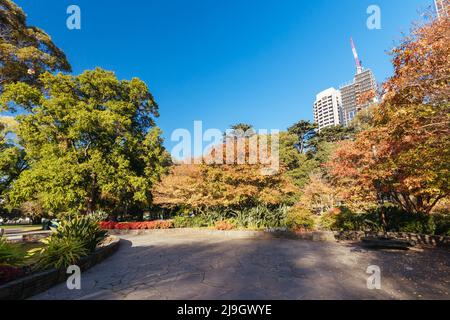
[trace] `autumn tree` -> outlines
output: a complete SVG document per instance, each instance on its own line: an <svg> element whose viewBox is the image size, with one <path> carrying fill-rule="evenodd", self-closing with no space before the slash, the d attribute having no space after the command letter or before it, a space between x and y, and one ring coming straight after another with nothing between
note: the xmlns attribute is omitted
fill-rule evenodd
<svg viewBox="0 0 450 320"><path fill-rule="evenodd" d="M133 209L137 210L150 206L152 197L150 192L152 184L158 180L168 156L162 145L161 132L155 125L155 119L158 115L158 107L146 85L140 79L118 80L112 72L96 69L77 76L45 73L39 79L43 85L44 92L24 83L7 84L0 101L4 109L17 105L25 109L27 113L17 116L18 126L17 133L20 144L26 152L26 158L30 168L22 173L14 183L9 196L10 203L17 206L28 201L39 200L45 210L55 213L74 210L89 211L100 209L124 213Z"/></svg>
<svg viewBox="0 0 450 320"><path fill-rule="evenodd" d="M354 139L356 133L363 132L361 131L369 130L374 127L375 123L375 113L379 106L379 103L371 103L368 107L361 110L357 113L350 123L348 129L352 130L351 131L351 138Z"/></svg>
<svg viewBox="0 0 450 320"><path fill-rule="evenodd" d="M199 208L207 206L207 203L204 198L204 178L202 174L202 165L181 163L175 163L169 170L168 174L163 176L160 182L154 185L153 189L154 201L155 205L171 208L184 207Z"/></svg>
<svg viewBox="0 0 450 320"><path fill-rule="evenodd" d="M384 98L374 113L373 128L360 133L355 142L345 142L336 153L329 166L337 182L346 184L361 197L375 193L378 199L388 198L406 211L413 213L430 213L439 201L450 196L450 188L448 182L450 178L450 106L449 99L450 93L448 84L450 80L450 49L448 45L450 38L450 19L446 18L414 27L410 36L406 37L393 51L394 76L384 84Z"/></svg>
<svg viewBox="0 0 450 320"><path fill-rule="evenodd" d="M311 174L309 178L309 183L303 188L298 204L302 207L306 209L310 212L318 215L326 213L332 209L338 207L341 203L341 198L339 190L330 183L327 178L320 173L316 172Z"/></svg>
<svg viewBox="0 0 450 320"><path fill-rule="evenodd" d="M36 27L27 25L26 16L22 9L16 5L13 1L7 0L0 0L0 94L5 84L19 82L23 82L32 85L37 85L40 75L46 71L71 71L71 67L67 61L65 54L54 44L49 35L42 30Z"/></svg>
<svg viewBox="0 0 450 320"><path fill-rule="evenodd" d="M260 166L248 165L211 165L178 164L173 166L169 175L163 177L161 182L157 183L153 190L155 204L165 207L182 207L187 206L195 210L205 210L209 208L245 208L255 206L259 204L270 205L279 205L285 202L297 191L295 187L287 178L280 174L272 175L262 175Z"/></svg>
<svg viewBox="0 0 450 320"><path fill-rule="evenodd" d="M230 152L230 147L226 143L217 145L211 152L211 157L217 157L216 153L221 149L222 164L212 163L206 158L201 165L185 164L178 164L173 167L170 174L162 178L161 182L155 185L153 189L155 204L168 207L181 207L186 205L195 210L204 210L210 208L236 208L241 209L255 206L259 204L276 206L289 201L289 197L293 197L298 190L287 176L283 175L284 167L280 167L278 171L271 171L267 174L270 165L261 163L249 163L251 151L249 137L240 137L244 141L242 150L237 150L233 157L227 157L227 152ZM240 144L234 138L227 141L235 147ZM240 158L245 159L244 163L237 162ZM232 164L228 161L232 159ZM259 137L265 139L268 137Z"/></svg>

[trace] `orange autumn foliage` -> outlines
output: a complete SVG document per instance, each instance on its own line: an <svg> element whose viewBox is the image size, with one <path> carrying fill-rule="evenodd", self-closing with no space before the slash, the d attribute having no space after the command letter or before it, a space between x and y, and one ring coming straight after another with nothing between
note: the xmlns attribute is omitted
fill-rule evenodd
<svg viewBox="0 0 450 320"><path fill-rule="evenodd" d="M450 106L449 102L450 62L450 20L446 18L416 27L410 36L404 39L400 45L393 50L394 76L384 84L385 95L379 107L374 112L374 127L359 134L354 141L343 142L333 156L328 166L334 183L343 189L345 198L349 201L353 200L376 199L376 195L388 198L408 212L430 213L439 201L449 197L450 193L449 183L450 179Z"/></svg>
<svg viewBox="0 0 450 320"><path fill-rule="evenodd" d="M239 156L239 151L232 164L209 164L208 158L200 164L177 164L172 167L170 174L162 178L161 182L154 187L153 192L155 204L167 207L174 207L187 206L194 209L201 209L215 207L242 207L256 204L279 205L298 191L289 178L282 174L283 168L276 171L271 171L267 174L270 165L256 164L238 164L237 160ZM222 156L226 159L227 148L224 144L212 149L211 154L222 149ZM251 149L246 145L243 152L243 158L249 160Z"/></svg>

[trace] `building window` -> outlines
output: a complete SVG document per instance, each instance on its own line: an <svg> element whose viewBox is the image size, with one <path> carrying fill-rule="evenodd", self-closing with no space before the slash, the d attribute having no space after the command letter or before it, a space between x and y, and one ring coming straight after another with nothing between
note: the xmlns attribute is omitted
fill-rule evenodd
<svg viewBox="0 0 450 320"><path fill-rule="evenodd" d="M349 120L351 120L355 117L356 113L356 111L350 111L349 114Z"/></svg>

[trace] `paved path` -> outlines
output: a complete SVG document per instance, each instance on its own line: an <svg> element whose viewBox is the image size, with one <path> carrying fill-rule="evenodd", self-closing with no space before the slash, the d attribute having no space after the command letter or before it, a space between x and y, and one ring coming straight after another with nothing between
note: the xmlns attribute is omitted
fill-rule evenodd
<svg viewBox="0 0 450 320"><path fill-rule="evenodd" d="M348 243L336 243L278 239L267 240L234 239L227 236L210 236L191 234L179 235L157 235L124 236L119 251L102 263L82 274L82 290L69 291L63 283L33 298L36 299L251 299L450 299L450 252L442 249L427 249L404 252L392 251L369 251ZM382 267L381 290L368 290L366 283L367 277L366 270L370 264Z"/></svg>

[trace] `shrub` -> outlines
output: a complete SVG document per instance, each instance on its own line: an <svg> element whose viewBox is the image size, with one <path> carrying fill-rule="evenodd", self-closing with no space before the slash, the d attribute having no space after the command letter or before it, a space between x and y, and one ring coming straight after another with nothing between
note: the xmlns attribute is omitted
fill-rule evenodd
<svg viewBox="0 0 450 320"><path fill-rule="evenodd" d="M241 228L249 228L256 229L271 228L284 227L288 210L288 206L276 206L258 205L253 207L243 208L213 208L191 217L184 215L178 216L174 218L174 224L176 228L192 228L215 227L217 222L232 220L235 226Z"/></svg>
<svg viewBox="0 0 450 320"><path fill-rule="evenodd" d="M421 234L435 234L435 227L433 219L427 216L423 216L418 214L413 214L408 218L404 219L394 226L390 223L390 226L388 227L388 231L397 232L401 232Z"/></svg>
<svg viewBox="0 0 450 320"><path fill-rule="evenodd" d="M8 243L5 238L0 237L0 265L7 264L5 265L15 266L23 264L26 254L26 253L23 249L16 245L11 243Z"/></svg>
<svg viewBox="0 0 450 320"><path fill-rule="evenodd" d="M286 220L289 210L287 206L282 206L272 207L263 205L259 205L254 207L233 212L235 213L232 216L240 227L261 229L262 228L273 228L284 227L286 224Z"/></svg>
<svg viewBox="0 0 450 320"><path fill-rule="evenodd" d="M159 220L157 221L147 222L147 225L148 229L170 229L174 227L173 221L169 220ZM153 227L150 227L151 226Z"/></svg>
<svg viewBox="0 0 450 320"><path fill-rule="evenodd" d="M376 211L371 214L372 220L378 222L379 220L380 210L384 210L386 218L387 226L387 231L398 232L404 232L422 234L435 234L435 225L431 215L427 214L415 213L409 213L397 207L393 206L386 206L386 207L377 209Z"/></svg>
<svg viewBox="0 0 450 320"><path fill-rule="evenodd" d="M320 215L319 224L320 229L325 230L334 230L336 223L338 215L341 214L341 210L338 208L333 208L321 216Z"/></svg>
<svg viewBox="0 0 450 320"><path fill-rule="evenodd" d="M295 206L288 211L286 223L289 228L293 230L297 231L314 230L316 223L313 214L308 210L299 206Z"/></svg>
<svg viewBox="0 0 450 320"><path fill-rule="evenodd" d="M15 280L23 276L24 274L23 270L20 268L9 265L0 265L0 285L4 284L11 281Z"/></svg>
<svg viewBox="0 0 450 320"><path fill-rule="evenodd" d="M93 220L97 221L98 222L104 221L108 218L108 214L104 211L99 210L92 213L85 215L88 217Z"/></svg>
<svg viewBox="0 0 450 320"><path fill-rule="evenodd" d="M233 220L224 220L216 222L215 227L216 230L227 231L236 229L236 226Z"/></svg>
<svg viewBox="0 0 450 320"><path fill-rule="evenodd" d="M63 220L60 225L57 229L56 233L52 236L61 239L74 239L78 240L82 243L85 248L91 252L95 250L96 246L106 237L107 232L101 229L98 222L94 219L88 216L78 216L69 220Z"/></svg>
<svg viewBox="0 0 450 320"><path fill-rule="evenodd" d="M378 232L383 230L381 219L381 210L383 210L386 221L386 231L391 232L401 232L421 234L425 234L450 235L450 215L435 214L431 215L415 213L409 213L394 206L388 205L369 212L361 213L355 213L344 207L329 212L323 215L320 219L320 225L322 229L341 231L374 231Z"/></svg>
<svg viewBox="0 0 450 320"><path fill-rule="evenodd" d="M365 214L357 213L352 212L351 210L345 207L341 207L339 215L338 213L333 227L334 230L345 231L366 230L370 230L373 229L372 220L368 219Z"/></svg>
<svg viewBox="0 0 450 320"><path fill-rule="evenodd" d="M90 253L85 246L85 242L80 239L72 237L67 237L61 238L53 236L42 241L46 245L41 249L35 250L39 253L38 266L45 269L53 267L58 269L60 268L64 268L77 263L81 258L86 256Z"/></svg>
<svg viewBox="0 0 450 320"><path fill-rule="evenodd" d="M209 219L203 214L199 215L197 215L192 217L188 216L179 216L175 217L173 221L175 228L199 228L211 226Z"/></svg>
<svg viewBox="0 0 450 320"><path fill-rule="evenodd" d="M435 234L437 235L450 236L450 215L448 214L435 214L432 216L435 224Z"/></svg>
<svg viewBox="0 0 450 320"><path fill-rule="evenodd" d="M204 214L210 219L213 218L210 225L214 226L216 222L232 219L237 227L242 228L256 229L273 228L284 227L288 210L288 206L277 206L257 205L257 206L246 208L232 209L226 208L219 210L210 211Z"/></svg>

